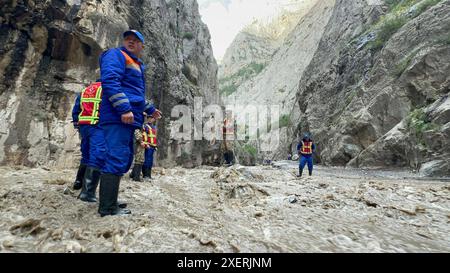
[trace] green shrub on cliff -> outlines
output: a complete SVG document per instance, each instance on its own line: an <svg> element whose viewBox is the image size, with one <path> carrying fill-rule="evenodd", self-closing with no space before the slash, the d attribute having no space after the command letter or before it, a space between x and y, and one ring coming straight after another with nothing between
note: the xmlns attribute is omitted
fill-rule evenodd
<svg viewBox="0 0 450 273"><path fill-rule="evenodd" d="M384 47L385 43L402 27L410 20L418 16L431 7L435 5L444 0L385 0L385 2L389 7L389 13L383 16L380 20L373 28L377 31L377 36L375 40L370 43L370 48L374 50L379 50Z"/></svg>
<svg viewBox="0 0 450 273"><path fill-rule="evenodd" d="M407 127L422 144L423 144L423 136L426 131L433 130L439 130L439 125L436 124L429 120L426 114L423 109L417 109L413 111L412 111L407 118Z"/></svg>

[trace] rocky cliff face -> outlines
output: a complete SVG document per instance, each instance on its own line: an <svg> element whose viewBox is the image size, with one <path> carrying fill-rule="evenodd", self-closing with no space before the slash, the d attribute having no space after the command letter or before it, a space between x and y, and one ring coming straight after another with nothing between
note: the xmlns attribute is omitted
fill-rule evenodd
<svg viewBox="0 0 450 273"><path fill-rule="evenodd" d="M313 59L300 80L297 99L301 114L298 131L311 131L315 137L319 147L318 151L319 159L326 164L355 166L360 167L411 167L428 175L448 175L449 165L448 98L450 82L450 23L450 1L398 1L388 6L369 6L366 1L337 1L332 16Z"/></svg>
<svg viewBox="0 0 450 273"><path fill-rule="evenodd" d="M302 0L291 0L287 8L282 9L271 17L267 18L256 19L249 25L239 32L227 50L220 67L218 76L220 80L220 86L222 90L230 85L240 86L245 81L250 80L256 75L247 74L243 73L246 68L249 69L255 68L255 64L263 65L261 68L269 63L279 47L282 46L287 37L297 25L301 18L306 14L316 1Z"/></svg>
<svg viewBox="0 0 450 273"><path fill-rule="evenodd" d="M237 101L241 103L248 103L258 97L258 102L273 99L272 92L283 90L288 93L293 90L286 90L285 79L297 72L302 66L297 66L292 71L292 64L296 62L304 64L302 52L306 52L309 48L305 46L301 48L306 36L311 35L312 31L320 31L320 19L308 20L307 15L311 8L319 1L315 0L298 0L291 3L293 7L289 10L285 10L273 18L255 21L239 33L227 50L219 70L219 88L225 102L230 103ZM291 73L278 79L270 79L270 83L267 82L275 70L279 76ZM281 99L274 98L280 102L284 99L286 94L281 94ZM320 9L316 17L323 16ZM313 21L317 23L314 27L310 25ZM307 44L318 44L316 40ZM287 61L288 65L282 66Z"/></svg>
<svg viewBox="0 0 450 273"><path fill-rule="evenodd" d="M267 25L258 26L254 24L245 29L235 40L226 53L219 75L220 90L225 104L232 105L279 105L281 116L281 128L277 130L284 144L268 153L259 153L259 158L281 158L288 154L285 144L292 133L292 120L299 118L300 112L296 103L295 98L298 88L298 82L305 69L309 64L319 44L321 38L332 12L335 1L331 0L321 1L309 0L300 2L297 10L281 14L277 20L273 20ZM243 152L237 151L243 162L251 163L255 160L246 160ZM250 145L254 149L259 149L261 143L253 142L242 147ZM280 29L280 31L267 31L271 29Z"/></svg>
<svg viewBox="0 0 450 273"><path fill-rule="evenodd" d="M79 139L71 124L71 109L76 94L97 77L98 57L103 50L120 45L121 34L124 30L132 28L141 30L146 38L146 46L143 58L148 67L147 76L148 95L163 112L166 117L159 123L161 147L157 156L162 164L172 164L184 154L191 154L184 160L196 165L203 162L202 153L205 149L202 144L186 141L182 143L170 139L170 113L174 105L181 104L192 106L196 96L204 97L204 104L218 102L217 83L217 66L212 54L208 28L201 22L196 0L152 0L148 1L134 0L120 0L110 1L90 0L86 1L30 0L2 1L0 12L0 160L2 164L46 165L62 167L71 167L78 164L79 154L78 149Z"/></svg>
<svg viewBox="0 0 450 273"><path fill-rule="evenodd" d="M448 175L450 163L448 103L450 79L450 30L449 17L450 0L382 1L357 1L318 1L290 33L259 74L239 85L231 95L226 94L225 102L280 104L282 108L281 129L281 145L276 152L263 156L278 159L294 151L298 136L305 131L311 131L318 147L316 160L325 164L364 167L410 167L429 175Z"/></svg>

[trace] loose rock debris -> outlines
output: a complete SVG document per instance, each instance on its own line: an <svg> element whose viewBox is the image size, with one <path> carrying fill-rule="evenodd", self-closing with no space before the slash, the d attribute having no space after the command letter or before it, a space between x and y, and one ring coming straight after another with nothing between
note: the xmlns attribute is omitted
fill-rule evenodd
<svg viewBox="0 0 450 273"><path fill-rule="evenodd" d="M152 182L143 184L130 181L126 175L122 181L119 199L127 201L132 214L128 216L99 218L96 204L83 203L77 198L79 191L74 191L71 186L76 170L13 169L4 167L0 170L5 174L0 180L0 252L231 252L450 252L450 210L449 187L437 181L406 179L403 173L397 174L402 178L386 177L381 173L369 181L356 172L318 166L312 177L298 178L292 175L297 170L297 165L284 164L282 168L273 168L269 166L217 168L213 167L158 169Z"/></svg>

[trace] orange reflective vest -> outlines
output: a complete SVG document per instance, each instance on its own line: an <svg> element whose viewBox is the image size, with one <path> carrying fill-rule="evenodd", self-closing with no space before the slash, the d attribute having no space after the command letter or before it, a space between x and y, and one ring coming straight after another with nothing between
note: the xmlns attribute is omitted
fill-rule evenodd
<svg viewBox="0 0 450 273"><path fill-rule="evenodd" d="M302 141L302 146L300 152L302 154L310 154L314 153L312 151L312 147L313 143L311 142L306 142Z"/></svg>
<svg viewBox="0 0 450 273"><path fill-rule="evenodd" d="M234 135L234 125L230 120L226 119L224 121L223 132L226 136L230 137Z"/></svg>
<svg viewBox="0 0 450 273"><path fill-rule="evenodd" d="M155 128L153 128L147 124L144 125L143 134L143 143L147 145L149 145L153 147L157 147L157 129Z"/></svg>
<svg viewBox="0 0 450 273"><path fill-rule="evenodd" d="M79 115L79 125L96 125L99 120L99 110L101 101L102 91L101 82L97 82L92 84L83 90L81 94L80 102L81 112Z"/></svg>
<svg viewBox="0 0 450 273"><path fill-rule="evenodd" d="M129 68L136 70L140 72L142 72L140 66L139 62L136 61L128 55L125 51L121 50L122 55L125 57L126 63L126 67Z"/></svg>

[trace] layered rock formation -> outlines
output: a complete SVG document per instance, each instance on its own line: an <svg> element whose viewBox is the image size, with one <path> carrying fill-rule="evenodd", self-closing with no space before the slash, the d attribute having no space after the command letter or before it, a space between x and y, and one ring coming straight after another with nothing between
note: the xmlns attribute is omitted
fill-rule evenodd
<svg viewBox="0 0 450 273"><path fill-rule="evenodd" d="M217 66L212 54L209 31L201 21L196 0L152 0L148 1L132 0L99 1L19 0L15 1L2 1L0 12L0 160L1 164L23 164L29 166L43 165L70 167L77 165L79 157L78 147L79 141L77 133L72 127L70 111L76 94L98 77L98 58L103 50L120 45L121 33L125 30L132 28L141 30L146 38L146 46L143 59L148 68L147 73L148 98L153 100L165 115L159 126L160 147L158 157L163 165L174 164L184 154L190 154L185 160L194 165L201 164L204 144L191 141L178 142L170 139L170 114L174 105L183 104L192 107L196 96L204 97L204 104L218 102L216 73Z"/></svg>
<svg viewBox="0 0 450 273"><path fill-rule="evenodd" d="M225 102L269 104L278 103L281 107L281 145L275 152L259 155L272 159L284 158L289 153L294 152L298 136L307 131L311 131L317 144L317 161L330 165L345 165L359 167L409 167L428 175L448 175L450 155L448 141L448 107L450 55L450 1L419 0L415 1L330 1L318 1L290 33L273 56L268 59L262 71L237 86L231 96L225 92Z"/></svg>
<svg viewBox="0 0 450 273"><path fill-rule="evenodd" d="M306 1L293 1L298 4L294 10L286 11L273 20L266 22L255 22L240 33L225 54L224 61L219 70L219 88L226 105L252 105L256 106L265 105L269 106L276 105L280 106L280 128L272 131L272 133L279 134L282 141L278 147L272 147L273 151L268 153L259 151L258 156L260 160L269 158L274 159L282 158L288 154L285 144L293 132L291 119L298 119L300 114L295 98L298 88L298 81L301 75L310 62L317 47L330 17L335 1L331 0L324 1L308 0ZM238 145L236 153L243 163L252 165L255 161L247 150L260 150L261 141L254 141L250 143ZM267 135L260 138L267 139ZM271 120L272 125L275 120Z"/></svg>
<svg viewBox="0 0 450 273"><path fill-rule="evenodd" d="M319 38L325 24L327 15L327 9L333 1L325 1L310 0L306 1L292 1L296 5L296 9L284 11L276 17L267 21L256 21L239 33L228 49L219 70L220 91L224 96L224 102L232 104L236 102L245 103L255 102L260 103L269 100L278 103L286 100L289 95L295 96L297 83L290 84L289 79L302 72L303 68L309 63L308 58L310 53L318 43L313 37ZM311 9L318 2L318 6L310 16L306 16ZM307 38L312 36L312 40Z"/></svg>
<svg viewBox="0 0 450 273"><path fill-rule="evenodd" d="M410 167L421 171L427 175L448 175L449 163L448 105L447 100L450 84L450 45L448 41L450 33L450 1L425 1L401 2L397 5L385 6L370 6L364 1L338 1L329 24L311 63L302 76L299 86L298 101L301 112L301 119L298 126L298 131L311 131L319 145L318 154L320 160L326 164L347 165L358 167Z"/></svg>

